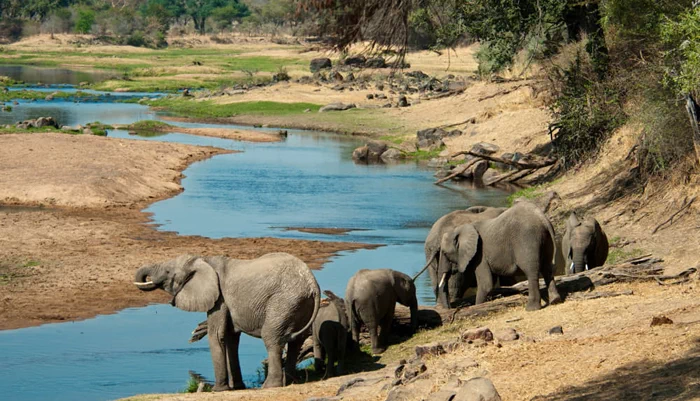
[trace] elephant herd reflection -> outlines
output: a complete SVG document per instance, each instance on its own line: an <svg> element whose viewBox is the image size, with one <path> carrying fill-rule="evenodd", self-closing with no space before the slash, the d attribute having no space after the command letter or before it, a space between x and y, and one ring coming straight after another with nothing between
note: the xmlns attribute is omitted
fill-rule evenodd
<svg viewBox="0 0 700 401"><path fill-rule="evenodd" d="M262 339L268 353L268 375L262 387L278 387L294 376L298 357L305 339L311 335L316 372L321 372L325 365L325 378L343 372L346 349L359 343L361 324L368 330L373 354L380 354L386 349L397 302L410 308L412 330L417 328L418 308L414 278L390 269L360 270L348 281L344 300L325 290L329 303L322 305L319 285L306 264L295 256L285 253L271 253L252 260L241 260L220 256L215 257L184 255L171 260L141 267L135 274L135 286L144 291L162 289L172 296L171 304L183 310L207 312L206 326L215 375L214 391L244 388L238 357L239 334L245 333ZM476 287L476 304L484 302L498 280L502 285L518 274L526 277L528 284L527 311L542 308L538 277L543 276L547 290L545 302L551 305L562 301L554 280L555 233L551 222L537 206L528 202L517 202L511 208L475 207L450 213L435 221L425 241L426 264L438 305L447 308L462 299L468 289ZM602 265L607 257L608 241L598 222L591 217L581 222L573 213L567 221L562 246L568 272L577 272ZM282 358L286 346L286 358Z"/></svg>

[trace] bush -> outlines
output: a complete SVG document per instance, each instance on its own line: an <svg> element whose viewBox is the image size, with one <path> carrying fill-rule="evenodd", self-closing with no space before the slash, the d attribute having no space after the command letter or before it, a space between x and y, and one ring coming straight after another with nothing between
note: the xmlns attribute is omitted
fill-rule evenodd
<svg viewBox="0 0 700 401"><path fill-rule="evenodd" d="M127 45L137 47L142 47L146 46L146 40L143 34L143 32L139 31L135 31L127 38L126 43Z"/></svg>
<svg viewBox="0 0 700 401"><path fill-rule="evenodd" d="M592 62L579 51L571 65L563 71L563 75L550 78L555 82L561 82L561 86L554 91L558 95L550 108L554 117L554 121L550 127L550 131L554 137L555 150L563 160L565 166L569 167L597 153L601 145L608 137L612 131L623 123L626 117L622 108L622 99L625 93L624 87L615 84L614 80L598 80L598 74Z"/></svg>
<svg viewBox="0 0 700 401"><path fill-rule="evenodd" d="M75 31L78 33L86 34L91 32L93 24L95 23L95 13L92 9L83 8L78 10L77 15L75 26Z"/></svg>
<svg viewBox="0 0 700 401"><path fill-rule="evenodd" d="M6 19L2 18L0 21L0 39L3 39L11 41L16 41L21 37L22 33L22 23L20 20Z"/></svg>
<svg viewBox="0 0 700 401"><path fill-rule="evenodd" d="M72 20L72 16L70 10L66 8L62 8L55 11L46 19L42 25L42 31L45 33L68 33L74 25Z"/></svg>

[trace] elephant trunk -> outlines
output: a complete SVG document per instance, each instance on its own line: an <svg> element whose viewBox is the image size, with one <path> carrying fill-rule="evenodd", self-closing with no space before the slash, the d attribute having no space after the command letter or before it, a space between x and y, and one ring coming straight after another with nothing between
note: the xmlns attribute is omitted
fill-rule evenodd
<svg viewBox="0 0 700 401"><path fill-rule="evenodd" d="M585 254L584 252L575 250L573 253L573 265L572 267L573 273L579 273L585 271L587 266Z"/></svg>
<svg viewBox="0 0 700 401"><path fill-rule="evenodd" d="M138 269L135 275L134 284L139 289L143 291L151 291L159 288L163 281L163 280L158 273L158 269L153 266L145 266ZM148 277L151 280L147 280Z"/></svg>
<svg viewBox="0 0 700 401"><path fill-rule="evenodd" d="M451 268L450 263L448 259L445 255L441 253L439 259L438 276L438 280L439 280L435 289L437 301L439 305L447 309L451 308L450 307L449 298L449 287L448 283L451 275Z"/></svg>

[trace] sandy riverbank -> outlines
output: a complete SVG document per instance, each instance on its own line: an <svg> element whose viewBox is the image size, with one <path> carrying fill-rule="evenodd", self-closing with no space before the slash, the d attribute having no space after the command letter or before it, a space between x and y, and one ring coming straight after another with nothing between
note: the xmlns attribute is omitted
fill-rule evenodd
<svg viewBox="0 0 700 401"><path fill-rule="evenodd" d="M191 163L226 151L217 148L61 134L0 135L0 200L16 206L0 206L0 329L19 328L51 322L80 319L155 302L168 301L162 293L141 293L131 283L134 270L144 263L167 259L182 253L205 254L225 254L233 257L252 258L273 251L286 251L298 256L316 269L337 251L362 248L362 244L258 238L224 239L216 240L195 236L183 236L155 230L142 210L147 204L180 192L181 171Z"/></svg>

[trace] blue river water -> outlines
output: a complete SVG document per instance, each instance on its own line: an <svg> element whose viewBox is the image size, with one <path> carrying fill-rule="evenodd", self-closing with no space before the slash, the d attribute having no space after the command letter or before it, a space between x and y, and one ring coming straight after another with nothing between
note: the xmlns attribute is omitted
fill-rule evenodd
<svg viewBox="0 0 700 401"><path fill-rule="evenodd" d="M138 140L163 141L215 146L243 152L221 155L191 165L184 173L185 192L147 207L159 229L214 238L231 237L270 237L362 242L384 245L375 249L343 252L314 273L322 289L329 289L342 297L348 279L358 270L364 268L391 268L411 274L417 272L424 263L423 242L432 223L443 214L477 204L499 206L504 204L507 193L494 189L477 189L453 186L449 189L433 185L432 171L414 162L385 165L358 165L351 160L352 150L361 143L356 139L325 133L290 130L287 140L277 143L249 143L172 133L154 137L129 136L125 131L111 130L108 136ZM194 344L187 343L191 331L205 314L184 312L167 305L152 305L85 320L0 332L0 398L10 400L108 400L141 393L176 392L184 387L192 370L211 380L213 372L206 339ZM23 102L8 113L0 113L0 125L41 116L53 116L64 126L98 121L108 124L126 124L145 119L161 119L158 114L141 105L103 102L76 104L68 100ZM244 335L240 346L241 363L245 381L250 387L260 383L258 369L266 354L261 341ZM344 235L311 234L285 229L289 227L331 227L355 229ZM433 305L434 299L426 274L417 281L420 303ZM185 126L216 127L221 125L172 123Z"/></svg>

